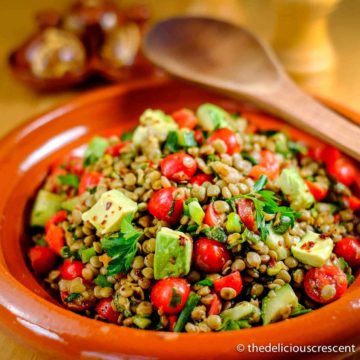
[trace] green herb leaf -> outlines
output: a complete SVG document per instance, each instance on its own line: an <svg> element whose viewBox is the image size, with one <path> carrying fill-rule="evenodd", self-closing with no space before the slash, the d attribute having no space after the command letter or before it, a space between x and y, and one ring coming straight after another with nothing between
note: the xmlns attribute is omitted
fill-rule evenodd
<svg viewBox="0 0 360 360"><path fill-rule="evenodd" d="M348 286L349 286L354 282L355 278L355 276L351 274L347 274Z"/></svg>
<svg viewBox="0 0 360 360"><path fill-rule="evenodd" d="M206 278L206 279L201 280L195 283L195 285L207 286L212 287L213 287L213 281L209 279Z"/></svg>
<svg viewBox="0 0 360 360"><path fill-rule="evenodd" d="M72 302L81 296L81 294L79 293L73 293L69 295L65 298L65 300L64 301L68 303L71 303Z"/></svg>
<svg viewBox="0 0 360 360"><path fill-rule="evenodd" d="M115 275L119 273L128 271L131 267L132 262L135 256L137 248L137 243L143 232L138 230L133 227L128 216L122 220L121 225L121 231L115 235L105 238L102 245L103 249L112 259L108 265L108 275Z"/></svg>
<svg viewBox="0 0 360 360"><path fill-rule="evenodd" d="M169 151L169 152L173 153L177 152L180 148L178 144L178 136L176 131L171 131L169 132L164 145L164 149Z"/></svg>
<svg viewBox="0 0 360 360"><path fill-rule="evenodd" d="M79 177L73 174L67 174L65 175L60 175L59 174L58 179L62 185L65 185L70 186L76 189L79 187Z"/></svg>
<svg viewBox="0 0 360 360"><path fill-rule="evenodd" d="M86 167L94 163L100 158L104 155L106 149L109 145L109 141L107 139L100 137L94 137L89 144L85 152L84 161L84 166Z"/></svg>
<svg viewBox="0 0 360 360"><path fill-rule="evenodd" d="M223 243L226 242L227 236L224 229L222 227L216 226L214 227L207 227L202 231L205 236L210 239L216 240Z"/></svg>
<svg viewBox="0 0 360 360"><path fill-rule="evenodd" d="M112 285L109 281L108 283L106 276L104 275L99 274L94 280L94 283L99 286L104 287L111 287Z"/></svg>
<svg viewBox="0 0 360 360"><path fill-rule="evenodd" d="M258 163L258 161L248 153L244 152L241 153L241 154L243 158L244 159L250 162L251 162L252 165L257 165Z"/></svg>
<svg viewBox="0 0 360 360"><path fill-rule="evenodd" d="M171 300L169 306L171 308L176 308L182 301L182 297L181 293L179 293L173 286L172 291L172 295Z"/></svg>
<svg viewBox="0 0 360 360"><path fill-rule="evenodd" d="M133 132L125 132L127 133L123 133L121 136L121 140L124 141L128 141L132 140L133 136Z"/></svg>
<svg viewBox="0 0 360 360"><path fill-rule="evenodd" d="M259 179L255 182L254 187L254 191L257 192L258 192L263 189L266 184L268 180L267 176L263 175L261 175Z"/></svg>

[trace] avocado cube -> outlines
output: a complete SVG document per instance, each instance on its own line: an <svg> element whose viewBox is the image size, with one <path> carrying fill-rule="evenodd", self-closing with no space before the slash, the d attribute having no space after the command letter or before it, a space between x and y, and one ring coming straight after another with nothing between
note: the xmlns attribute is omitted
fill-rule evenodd
<svg viewBox="0 0 360 360"><path fill-rule="evenodd" d="M154 278L157 280L169 277L178 277L187 275L190 270L193 246L191 238L182 232L173 230L169 228L164 227L157 233L156 240L154 263Z"/></svg>
<svg viewBox="0 0 360 360"><path fill-rule="evenodd" d="M333 241L329 237L322 239L319 234L315 233L309 230L305 235L300 242L291 248L292 253L295 258L304 264L306 264L315 267L320 267L324 265L329 259L332 253L334 245Z"/></svg>
<svg viewBox="0 0 360 360"><path fill-rule="evenodd" d="M271 226L267 226L268 230L268 234L265 243L269 248L270 250L274 250L276 252L278 261L279 260L283 260L289 256L289 252L290 252L288 248L286 248L284 238L282 235L276 234L273 230Z"/></svg>
<svg viewBox="0 0 360 360"><path fill-rule="evenodd" d="M139 146L150 136L154 136L161 141L165 141L169 132L172 131L177 131L178 127L177 123L173 120L171 116L167 115L160 110L147 109L140 117L140 124L135 130L133 136L133 140L134 144Z"/></svg>
<svg viewBox="0 0 360 360"><path fill-rule="evenodd" d="M47 222L54 214L60 210L62 201L63 201L63 197L59 195L49 192L45 190L40 190L37 195L32 211L31 216L31 226L44 226Z"/></svg>
<svg viewBox="0 0 360 360"><path fill-rule="evenodd" d="M89 221L101 234L105 234L119 231L122 219L128 215L133 216L137 210L137 203L127 197L121 191L113 189L104 193L93 207L82 215L83 222Z"/></svg>
<svg viewBox="0 0 360 360"><path fill-rule="evenodd" d="M313 197L304 181L296 169L293 168L283 169L280 175L276 181L276 185L279 186L283 193L287 196L290 203L290 207L295 210L306 209L310 207L315 201L314 197Z"/></svg>

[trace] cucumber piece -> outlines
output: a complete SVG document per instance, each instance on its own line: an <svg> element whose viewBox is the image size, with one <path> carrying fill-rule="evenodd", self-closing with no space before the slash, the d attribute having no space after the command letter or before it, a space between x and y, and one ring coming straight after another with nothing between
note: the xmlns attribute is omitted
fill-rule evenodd
<svg viewBox="0 0 360 360"><path fill-rule="evenodd" d="M80 198L79 197L75 197L70 199L69 199L62 202L61 204L61 208L70 212L71 212L78 206L80 202Z"/></svg>
<svg viewBox="0 0 360 360"><path fill-rule="evenodd" d="M195 222L197 224L200 226L202 223L205 216L205 213L198 201L193 201L188 204L188 208L190 216Z"/></svg>
<svg viewBox="0 0 360 360"><path fill-rule="evenodd" d="M267 269L267 275L272 276L276 276L282 269L286 269L286 267L282 261L277 261L274 266L268 266Z"/></svg>
<svg viewBox="0 0 360 360"><path fill-rule="evenodd" d="M209 131L213 131L220 128L229 127L228 121L231 121L231 115L221 108L213 104L205 103L207 104L203 104L197 109L196 114L199 120L200 126L202 126L204 130Z"/></svg>
<svg viewBox="0 0 360 360"><path fill-rule="evenodd" d="M197 146L197 143L194 136L194 132L192 130L184 129L180 129L178 132L177 136L178 138L178 144L183 147L192 147Z"/></svg>
<svg viewBox="0 0 360 360"><path fill-rule="evenodd" d="M49 192L45 190L40 190L38 193L32 210L30 222L31 226L39 226L43 227L52 216L61 209L61 204L63 200L62 196Z"/></svg>
<svg viewBox="0 0 360 360"><path fill-rule="evenodd" d="M88 263L90 260L90 258L96 255L96 252L94 248L87 248L85 249L81 249L79 250L79 254L83 263Z"/></svg>
<svg viewBox="0 0 360 360"><path fill-rule="evenodd" d="M284 318L283 314L288 312L289 316L293 310L298 306L298 299L292 288L289 284L287 284L275 290L275 295L271 297L269 295L265 297L262 301L262 314L263 324L266 325L270 323L275 322Z"/></svg>
<svg viewBox="0 0 360 360"><path fill-rule="evenodd" d="M269 249L273 250L277 253L278 257L278 260L283 260L289 256L290 254L290 250L286 248L283 236L276 234L273 230L271 226L267 225L268 230L269 232L267 237L265 241L265 243L269 248Z"/></svg>
<svg viewBox="0 0 360 360"><path fill-rule="evenodd" d="M256 318L260 318L260 309L254 305L249 302L242 302L238 305L233 308L231 308L222 312L221 315L224 319L235 320L235 321L244 319L248 319L254 316L254 314Z"/></svg>
<svg viewBox="0 0 360 360"><path fill-rule="evenodd" d="M228 215L226 225L226 230L233 233L236 232L241 232L241 223L240 218L238 214L234 212L233 212Z"/></svg>
<svg viewBox="0 0 360 360"><path fill-rule="evenodd" d="M142 317L138 315L137 315L133 317L133 323L137 326L142 329L145 329L147 327L151 324L151 320L147 318Z"/></svg>

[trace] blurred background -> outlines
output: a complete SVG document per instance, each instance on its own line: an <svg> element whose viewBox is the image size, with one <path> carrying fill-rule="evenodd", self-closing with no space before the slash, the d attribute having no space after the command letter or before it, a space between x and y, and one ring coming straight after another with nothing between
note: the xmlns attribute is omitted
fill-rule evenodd
<svg viewBox="0 0 360 360"><path fill-rule="evenodd" d="M359 44L360 34L360 0L178 0L114 0L121 7L139 3L147 5L151 12L150 24L160 19L179 14L200 14L222 18L247 27L273 44L288 70L305 89L316 95L328 98L360 112L360 48ZM7 61L10 52L21 44L25 39L36 31L35 15L39 10L54 9L62 12L68 8L73 0L0 0L0 137L5 134L18 124L35 115L78 94L89 90L97 86L106 86L105 82L89 83L76 89L62 91L57 93L38 93L18 82L11 75ZM36 351L30 350L16 344L0 332L1 359L46 359Z"/></svg>

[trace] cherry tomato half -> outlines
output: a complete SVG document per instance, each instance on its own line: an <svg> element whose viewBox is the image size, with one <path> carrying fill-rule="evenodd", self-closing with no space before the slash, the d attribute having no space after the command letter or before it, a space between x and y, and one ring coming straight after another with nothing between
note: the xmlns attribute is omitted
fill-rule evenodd
<svg viewBox="0 0 360 360"><path fill-rule="evenodd" d="M45 275L52 270L56 260L56 256L54 252L48 247L44 246L33 246L29 251L29 256L32 268L36 274L41 276Z"/></svg>
<svg viewBox="0 0 360 360"><path fill-rule="evenodd" d="M96 313L102 318L107 320L112 323L117 323L120 313L113 309L112 305L112 297L108 297L110 298L105 298L100 300L100 301L95 308Z"/></svg>
<svg viewBox="0 0 360 360"><path fill-rule="evenodd" d="M279 162L275 154L272 152L268 150L262 150L260 153L260 163L252 168L249 175L250 176L255 179L259 179L261 175L266 175L269 179L273 180L274 179L278 176L279 172Z"/></svg>
<svg viewBox="0 0 360 360"><path fill-rule="evenodd" d="M106 154L108 154L112 156L113 157L119 156L120 155L123 148L131 142L129 141L126 141L112 145L109 146L106 150Z"/></svg>
<svg viewBox="0 0 360 360"><path fill-rule="evenodd" d="M48 221L45 226L45 232L48 232L49 229L52 224L56 225L57 224L67 219L67 211L63 210L60 210L51 217Z"/></svg>
<svg viewBox="0 0 360 360"><path fill-rule="evenodd" d="M84 265L81 261L77 260L66 259L60 268L61 278L65 280L72 280L78 277L82 277L82 270L83 270L85 266Z"/></svg>
<svg viewBox="0 0 360 360"><path fill-rule="evenodd" d="M237 206L237 211L239 215L241 220L248 229L252 231L256 231L257 227L255 219L255 210L253 202L249 199L240 198L238 201Z"/></svg>
<svg viewBox="0 0 360 360"><path fill-rule="evenodd" d="M170 180L176 181L178 182L189 181L195 173L197 169L197 164L193 157L184 153L177 153L166 156L160 163L161 173Z"/></svg>
<svg viewBox="0 0 360 360"><path fill-rule="evenodd" d="M208 138L207 142L210 144L217 140L222 140L225 144L227 148L227 153L231 155L235 153L237 153L241 151L241 147L237 139L237 137L235 133L231 130L227 128L220 128L222 129L215 130L212 135Z"/></svg>
<svg viewBox="0 0 360 360"><path fill-rule="evenodd" d="M214 289L219 295L221 291L221 290L226 287L234 289L236 291L236 295L239 295L242 289L243 285L241 276L239 271L236 271L228 275L215 280L214 283Z"/></svg>
<svg viewBox="0 0 360 360"><path fill-rule="evenodd" d="M83 194L85 192L90 188L97 186L103 177L101 173L94 171L86 173L85 173L81 178L79 186L79 195Z"/></svg>
<svg viewBox="0 0 360 360"><path fill-rule="evenodd" d="M348 197L344 197L343 199L345 203L348 207L354 211L358 211L356 210L360 209L360 198L359 198L355 196L352 196Z"/></svg>
<svg viewBox="0 0 360 360"><path fill-rule="evenodd" d="M192 129L196 126L197 122L197 119L193 111L189 109L184 108L179 110L178 110L171 114L172 117L179 126L179 128L185 128Z"/></svg>
<svg viewBox="0 0 360 360"><path fill-rule="evenodd" d="M180 278L166 278L156 282L151 291L151 301L154 306L159 310L166 314L170 315L174 315L179 313L183 308L186 302L189 295L190 290L190 286L188 282L184 279Z"/></svg>
<svg viewBox="0 0 360 360"><path fill-rule="evenodd" d="M208 182L212 183L213 179L213 176L208 174L202 173L194 176L190 179L190 183L194 185L195 184L201 186L204 182Z"/></svg>
<svg viewBox="0 0 360 360"><path fill-rule="evenodd" d="M336 266L332 265L325 265L319 268L312 268L306 273L304 281L304 288L306 293L310 298L316 302L323 304L331 302L339 298L343 295L347 288L348 284L347 278L345 274L341 269Z"/></svg>
<svg viewBox="0 0 360 360"><path fill-rule="evenodd" d="M208 311L208 315L216 315L220 314L222 305L221 301L219 297L216 293L213 293L213 299L210 304L209 310Z"/></svg>
<svg viewBox="0 0 360 360"><path fill-rule="evenodd" d="M231 255L225 244L221 243L217 241L206 238L201 238L194 243L193 259L196 266L201 270L207 273L213 273L220 272L225 264L231 257Z"/></svg>
<svg viewBox="0 0 360 360"><path fill-rule="evenodd" d="M305 179L305 183L306 183L310 191L314 197L316 201L320 201L324 199L326 196L328 192L328 187L325 185L320 184L317 182L312 182L308 180Z"/></svg>
<svg viewBox="0 0 360 360"><path fill-rule="evenodd" d="M225 219L225 214L221 214L217 213L212 202L207 207L205 211L204 224L211 226L217 226L221 224Z"/></svg>
<svg viewBox="0 0 360 360"><path fill-rule="evenodd" d="M50 248L51 249L58 254L60 254L62 248L65 244L65 240L64 231L61 227L59 227L54 224L50 224L45 235L45 240L48 244Z"/></svg>
<svg viewBox="0 0 360 360"><path fill-rule="evenodd" d="M355 267L360 266L360 243L357 239L350 237L345 237L340 240L340 241L336 243L334 252L340 257L343 257L348 264L353 267Z"/></svg>
<svg viewBox="0 0 360 360"><path fill-rule="evenodd" d="M356 173L354 167L347 159L341 158L335 162L333 163L328 165L327 169L329 174L335 177L337 181L342 183L347 186L350 186L355 180Z"/></svg>
<svg viewBox="0 0 360 360"><path fill-rule="evenodd" d="M160 190L154 193L148 204L148 209L151 214L158 219L166 221L170 223L175 223L180 220L183 210L184 199L174 199L174 193L177 189L174 187L168 187Z"/></svg>

